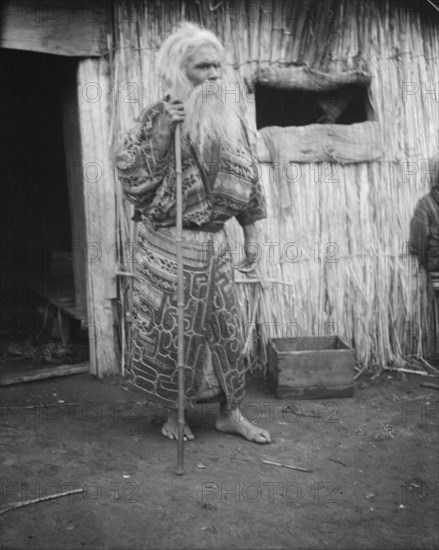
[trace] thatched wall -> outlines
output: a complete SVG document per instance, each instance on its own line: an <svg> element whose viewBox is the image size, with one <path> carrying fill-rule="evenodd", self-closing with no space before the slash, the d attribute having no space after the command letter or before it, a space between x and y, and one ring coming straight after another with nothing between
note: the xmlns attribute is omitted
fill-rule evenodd
<svg viewBox="0 0 439 550"><path fill-rule="evenodd" d="M405 253L410 220L416 202L428 189L425 160L438 154L439 34L438 15L425 0L417 5L388 1L280 1L168 2L121 2L116 8L111 79L118 84L119 94L112 103L114 145L118 144L140 109L161 96L157 77L156 53L162 41L183 18L200 22L217 33L227 48L240 85L251 84L260 69L269 65L303 64L326 72L356 70L371 74L370 98L384 147L381 160L348 164L300 164L301 176L287 187L291 202L287 211L280 200L286 183L273 180L271 166L265 162L261 168L269 204L269 218L260 224L261 282L238 276L247 347L255 371L264 363L264 346L268 337L313 334L338 334L355 346L361 367L381 368L389 364L402 364L407 354L428 354L433 350L434 324L431 295L423 275ZM119 195L118 219L121 243L132 240L133 229ZM119 294L122 309L129 307L129 279L120 277ZM247 93L246 105L249 124L255 129L255 113L252 93ZM228 227L233 242L242 239L236 223L231 222ZM295 249L301 251L300 259L293 262ZM255 338L255 322L259 328L259 338ZM294 241L301 249L289 246Z"/></svg>

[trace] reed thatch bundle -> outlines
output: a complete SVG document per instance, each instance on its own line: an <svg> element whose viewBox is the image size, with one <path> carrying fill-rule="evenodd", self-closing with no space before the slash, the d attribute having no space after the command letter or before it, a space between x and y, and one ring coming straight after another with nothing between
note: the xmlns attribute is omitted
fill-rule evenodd
<svg viewBox="0 0 439 550"><path fill-rule="evenodd" d="M155 2L116 2L114 55L111 61L112 75L120 90L119 100L113 102L113 142L117 144L142 107L158 99L161 92L157 76L156 53L162 41L182 19L194 20L216 32L225 45L238 82L250 89L261 68L303 65L325 73L356 71L370 75L370 100L385 148L380 160L342 165L335 163L300 164L301 177L295 181L273 181L273 170L269 163L263 163L261 170L269 207L269 218L259 223L261 256L257 277L237 276L247 354L254 372L264 369L265 345L269 337L285 336L338 334L356 348L360 367L376 369L403 364L408 354L427 355L433 351L435 326L431 292L415 261L406 254L410 220L416 202L430 188L425 172L426 160L439 152L438 133L439 30L422 9L390 1L349 0L280 2L230 0L217 3L183 1ZM117 192L120 269L131 271L126 245L134 240L129 208ZM130 278L119 278L120 315L123 320L130 305ZM245 106L250 127L255 130L254 96L247 91ZM242 233L234 220L228 223L230 241L242 244ZM124 333L124 354L129 352L126 327ZM289 197L289 210L285 211L285 197Z"/></svg>

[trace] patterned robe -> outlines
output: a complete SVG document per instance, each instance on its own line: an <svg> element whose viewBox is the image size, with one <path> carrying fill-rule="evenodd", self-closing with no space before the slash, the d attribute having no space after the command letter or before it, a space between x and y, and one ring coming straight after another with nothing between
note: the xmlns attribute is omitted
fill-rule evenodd
<svg viewBox="0 0 439 550"><path fill-rule="evenodd" d="M209 151L201 152L195 144L183 147L182 166L183 210L183 257L185 305L184 309L185 395L188 404L222 393L231 407L238 404L244 393L243 340L239 330L239 316L230 250L223 227L226 220L235 216L242 227L266 216L265 201L250 150L248 139L243 125L241 147L215 146ZM161 136L164 123L164 101L160 101L142 112L135 127L127 134L122 149L116 156L116 165L125 198L135 205L135 219L138 223L133 306L132 355L127 369L130 382L144 391L151 400L171 408L176 408L178 395L177 368L177 293L175 156L173 139L164 151Z"/></svg>

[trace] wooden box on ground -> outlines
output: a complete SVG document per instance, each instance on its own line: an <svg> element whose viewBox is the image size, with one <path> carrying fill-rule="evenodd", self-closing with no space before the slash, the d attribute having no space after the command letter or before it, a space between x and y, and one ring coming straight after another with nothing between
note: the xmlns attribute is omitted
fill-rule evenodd
<svg viewBox="0 0 439 550"><path fill-rule="evenodd" d="M355 351L338 337L303 337L297 339L275 338L269 340L268 351L267 385L278 399L320 399L353 396L353 380L355 361Z"/></svg>

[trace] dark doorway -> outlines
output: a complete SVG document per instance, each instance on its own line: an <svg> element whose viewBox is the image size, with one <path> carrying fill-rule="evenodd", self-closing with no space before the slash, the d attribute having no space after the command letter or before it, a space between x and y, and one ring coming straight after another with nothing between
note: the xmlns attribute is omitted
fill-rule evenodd
<svg viewBox="0 0 439 550"><path fill-rule="evenodd" d="M73 85L75 78L75 62L67 58L39 53L2 49L0 53L2 102L1 113L0 145L2 153L2 197L0 209L1 244L11 270L19 275L45 275L49 272L51 253L58 251L71 252L71 231L69 202L60 101L63 86Z"/></svg>
<svg viewBox="0 0 439 550"><path fill-rule="evenodd" d="M68 178L70 169L66 164L61 104L64 91L76 86L77 59L18 50L0 49L0 77L1 103L0 110L1 190L0 213L0 306L2 313L0 328L2 351L14 340L32 342L37 338L66 343L71 337L63 311L48 300L47 294L54 278L73 288L72 236Z"/></svg>

